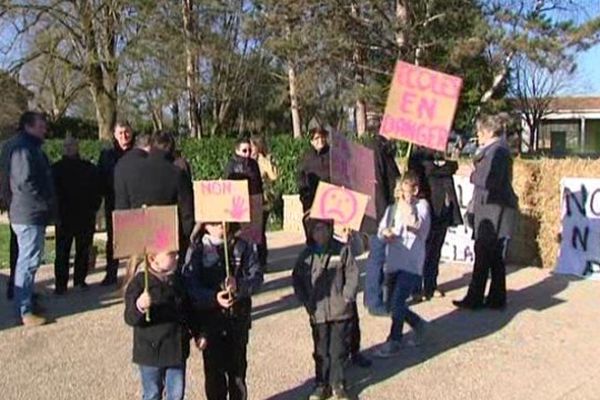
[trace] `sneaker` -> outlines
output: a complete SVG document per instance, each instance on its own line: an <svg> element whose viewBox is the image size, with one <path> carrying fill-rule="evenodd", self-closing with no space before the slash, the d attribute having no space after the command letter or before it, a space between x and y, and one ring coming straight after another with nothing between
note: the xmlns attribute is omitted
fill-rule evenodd
<svg viewBox="0 0 600 400"><path fill-rule="evenodd" d="M24 314L21 318L21 322L23 326L28 327L35 327L43 325L47 323L47 319L43 317L32 313L26 313L28 314Z"/></svg>
<svg viewBox="0 0 600 400"><path fill-rule="evenodd" d="M375 351L374 356L381 358L388 358L396 356L400 353L402 347L400 342L392 340L388 340Z"/></svg>
<svg viewBox="0 0 600 400"><path fill-rule="evenodd" d="M352 364L360 367L361 368L367 368L371 367L372 363L372 361L366 357L359 353L358 353L351 355L351 360Z"/></svg>
<svg viewBox="0 0 600 400"><path fill-rule="evenodd" d="M323 400L328 399L331 395L331 391L329 387L330 386L322 385L317 385L311 394L308 399L311 400Z"/></svg>
<svg viewBox="0 0 600 400"><path fill-rule="evenodd" d="M117 277L115 276L116 277L108 276L107 274L100 284L102 286L112 286L117 284Z"/></svg>
<svg viewBox="0 0 600 400"><path fill-rule="evenodd" d="M89 285L87 283L84 282L74 285L74 288L78 291L83 292L81 291L86 291L89 289Z"/></svg>
<svg viewBox="0 0 600 400"><path fill-rule="evenodd" d="M337 400L350 400L351 398L344 387L335 387L337 388L333 388L333 398Z"/></svg>
<svg viewBox="0 0 600 400"><path fill-rule="evenodd" d="M377 306L369 308L368 309L368 313L373 316L389 317L390 314L388 310L383 306Z"/></svg>

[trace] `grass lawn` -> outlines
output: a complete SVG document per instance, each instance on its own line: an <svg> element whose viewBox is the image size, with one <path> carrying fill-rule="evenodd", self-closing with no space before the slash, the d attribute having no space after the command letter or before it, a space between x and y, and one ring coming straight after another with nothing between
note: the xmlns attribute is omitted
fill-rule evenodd
<svg viewBox="0 0 600 400"><path fill-rule="evenodd" d="M10 230L8 225L4 224L0 224L0 268L9 268L10 258ZM54 263L55 257L55 242L54 238L47 238L46 240L43 264L49 264ZM98 250L98 254L104 254L105 250L104 241L96 240L94 242ZM72 255L74 251L74 244L72 247Z"/></svg>

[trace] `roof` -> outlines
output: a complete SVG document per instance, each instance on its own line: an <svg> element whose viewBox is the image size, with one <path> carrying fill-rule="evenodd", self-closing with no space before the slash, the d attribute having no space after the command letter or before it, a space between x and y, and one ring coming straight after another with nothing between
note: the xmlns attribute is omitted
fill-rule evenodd
<svg viewBox="0 0 600 400"><path fill-rule="evenodd" d="M555 111L600 111L600 97L557 97L552 99L550 105L549 109Z"/></svg>

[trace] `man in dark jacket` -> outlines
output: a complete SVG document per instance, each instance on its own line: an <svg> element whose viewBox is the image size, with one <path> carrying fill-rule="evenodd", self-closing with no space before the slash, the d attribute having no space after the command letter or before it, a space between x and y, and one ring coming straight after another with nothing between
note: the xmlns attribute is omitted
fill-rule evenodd
<svg viewBox="0 0 600 400"><path fill-rule="evenodd" d="M115 197L115 209L121 210L134 208L131 205L132 201L131 198L132 194L128 192L127 183L140 179L140 172L144 169L143 165L151 149L151 137L146 134L136 135L134 147L118 161L115 167L114 179Z"/></svg>
<svg viewBox="0 0 600 400"><path fill-rule="evenodd" d="M60 295L66 293L69 274L69 262L71 246L74 239L76 248L74 268L74 286L83 290L88 286L85 282L89 263L90 251L92 246L95 229L95 217L101 203L101 192L100 175L95 165L88 161L80 159L77 139L66 138L64 142L64 154L62 159L53 165L53 174L58 203L58 220L56 226L55 293Z"/></svg>
<svg viewBox="0 0 600 400"><path fill-rule="evenodd" d="M119 164L117 169L119 176L115 178L118 182L119 198L122 189L127 194L126 201L119 201L119 205L127 205L126 209L140 208L145 206L177 205L180 228L180 251L185 252L189 244L189 240L194 226L194 202L192 185L184 171L172 164L168 150L173 144L173 137L167 133L162 133L153 136L151 143L151 150L147 157L130 163L124 158L124 164Z"/></svg>
<svg viewBox="0 0 600 400"><path fill-rule="evenodd" d="M45 227L52 222L55 212L55 196L50 165L47 157L41 148L47 131L47 124L45 118L42 114L34 112L26 112L21 117L19 125L19 133L9 152L9 171L10 195L9 218L12 227L17 237L19 249L15 275L15 306L18 315L25 326L37 326L45 323L46 319L34 314L32 298L33 294L35 275L41 263L45 240Z"/></svg>
<svg viewBox="0 0 600 400"><path fill-rule="evenodd" d="M237 180L248 180L249 195L251 196L263 194L263 184L262 179L258 165L256 161L250 157L251 153L251 147L250 140L246 138L242 138L237 140L235 144L235 155L231 158L226 167L224 173L226 179Z"/></svg>
<svg viewBox="0 0 600 400"><path fill-rule="evenodd" d="M475 188L468 212L473 214L473 227L475 242L475 259L473 275L466 297L462 300L452 302L458 307L472 309L483 307L502 310L506 305L506 288L504 259L518 210L518 199L512 187L512 157L504 136L506 117L502 115L484 116L477 121L478 139L482 146L477 152L474 159L475 169L470 178ZM491 272L491 281L488 296L484 299L487 277Z"/></svg>
<svg viewBox="0 0 600 400"><path fill-rule="evenodd" d="M114 258L113 254L113 237L112 212L115 208L114 173L115 167L120 158L131 149L133 141L133 134L130 124L124 120L120 120L115 124L114 131L114 139L111 147L103 150L99 156L98 166L102 181L102 185L104 200L104 208L107 234L106 253L107 264L106 269L106 276L100 285L107 286L116 284L119 261Z"/></svg>
<svg viewBox="0 0 600 400"><path fill-rule="evenodd" d="M454 184L453 176L458 168L458 163L454 161L447 161L442 154L426 149L416 149L411 157L409 164L409 168L417 172L420 178L421 186L420 194L429 201L431 212L431 226L426 245L426 256L423 271L423 283L419 293L414 294L417 300L431 299L436 291L443 297L444 293L438 290L437 283L441 253L448 227L462 225L462 218Z"/></svg>

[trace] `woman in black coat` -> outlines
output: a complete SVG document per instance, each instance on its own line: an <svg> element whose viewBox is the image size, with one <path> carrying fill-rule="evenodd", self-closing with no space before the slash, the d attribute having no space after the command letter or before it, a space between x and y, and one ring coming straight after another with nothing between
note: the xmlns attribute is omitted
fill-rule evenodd
<svg viewBox="0 0 600 400"><path fill-rule="evenodd" d="M458 307L472 309L484 307L502 310L506 304L506 290L504 257L506 253L508 241L513 230L518 208L518 199L512 187L513 164L509 147L504 137L506 118L502 115L480 117L477 124L479 142L481 146L474 158L474 171L470 177L474 187L473 197L469 206L469 218L473 224L475 243L475 261L473 274L467 295L463 300L453 302ZM484 295L487 278L491 271L491 282L488 297L484 302Z"/></svg>

